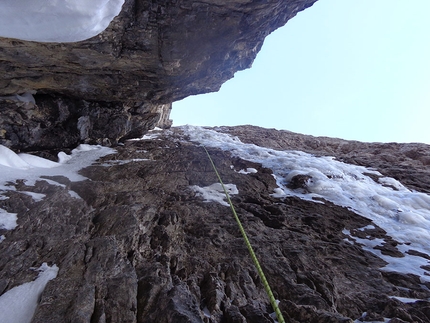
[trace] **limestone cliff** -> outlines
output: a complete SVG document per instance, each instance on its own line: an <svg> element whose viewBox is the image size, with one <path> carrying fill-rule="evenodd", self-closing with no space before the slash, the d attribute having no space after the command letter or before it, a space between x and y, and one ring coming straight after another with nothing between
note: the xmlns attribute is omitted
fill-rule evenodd
<svg viewBox="0 0 430 323"><path fill-rule="evenodd" d="M88 165L83 157L91 147L83 145L79 154L61 155L62 163L46 170L47 162L24 155L42 166L16 165L21 157L0 145L0 215L0 229L0 297L36 278L35 268L58 265L58 275L48 282L38 301L32 322L76 322L89 323L122 322L195 322L216 323L273 322L272 309L230 210L211 187L217 180L204 151L192 132L177 128L152 132L141 140L135 140L155 127L169 128L171 102L193 94L215 91L238 70L250 67L266 36L317 0L166 0L160 1L126 0L122 11L105 32L89 40L71 44L38 43L0 38L0 144L19 152L27 151L52 160L60 149L68 153L80 143L104 144L115 149ZM233 202L253 245L287 322L360 322L430 322L430 252L425 244L430 200L430 146L418 144L372 144L300 135L289 132L243 126L218 128L216 133L234 143L257 144L249 149L250 156L261 153L272 160L273 168L235 153L235 148L207 145L224 181L237 188ZM333 184L349 177L359 188L369 184L417 206L412 212L373 192L366 195L367 204L353 194L330 198L330 186L317 186L315 172L300 173L284 167L279 157L285 150L298 150L291 154L321 161L343 161L347 165L366 166L359 172L343 173L335 168L322 177ZM383 222L362 215L379 209ZM391 263L404 264L406 259L413 271L401 270ZM384 227L384 222L395 223L394 232ZM399 236L403 228L411 235ZM347 204L336 203L342 197Z"/></svg>
<svg viewBox="0 0 430 323"><path fill-rule="evenodd" d="M86 41L75 43L40 43L0 38L0 96L10 96L36 90L36 105L29 108L18 108L13 104L0 101L0 113L7 116L8 120L0 119L0 144L17 149L25 150L58 147L71 147L82 141L107 141L112 142L142 134L153 126L160 118L167 120L171 102L190 95L215 91L237 71L250 67L266 36L277 28L283 25L300 11L312 5L317 0L273 0L265 1L243 0L206 0L202 1L184 0L166 0L160 1L126 0L121 12L103 33ZM161 126L170 126L169 122L162 122ZM52 133L58 139L53 142Z"/></svg>
<svg viewBox="0 0 430 323"><path fill-rule="evenodd" d="M229 208L215 201L207 202L192 188L209 186L217 181L204 150L198 143L190 141L182 129L174 129L153 134L140 141L129 141L81 172L88 179L74 182L65 176L43 176L32 186L23 181L10 183L14 188L3 192L0 208L18 215L18 226L12 231L0 231L6 237L0 244L0 294L34 278L36 274L29 269L45 262L59 266L58 277L48 282L32 322L272 322L269 302ZM239 193L231 197L254 246L287 322L352 322L356 320L379 322L430 322L429 283L416 275L383 269L387 262L356 241L383 241L374 248L390 259L406 259L400 251L405 244L395 240L373 222L349 209L324 200L308 200L296 197L279 198L272 194L277 186L272 170L221 149L208 148L225 183L235 183ZM426 145L369 144L326 138L319 138L253 127L221 128L217 132L238 135L243 142L258 142L262 146L309 151L317 156L331 155L354 164L373 166L385 176L393 176L415 191L429 192L430 174L428 166L430 147ZM427 263L430 255L410 249L409 253ZM301 190L303 183L291 181L290 189Z"/></svg>

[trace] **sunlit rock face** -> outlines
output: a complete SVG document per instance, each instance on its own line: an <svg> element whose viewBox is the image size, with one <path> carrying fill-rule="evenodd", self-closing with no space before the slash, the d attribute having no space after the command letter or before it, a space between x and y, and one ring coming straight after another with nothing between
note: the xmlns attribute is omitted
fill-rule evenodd
<svg viewBox="0 0 430 323"><path fill-rule="evenodd" d="M58 266L58 275L48 283L41 296L32 322L50 323L59 322L168 322L215 323L274 322L270 316L273 311L230 209L215 192L202 196L201 191L216 190L217 178L196 134L208 141L207 146L223 180L232 190L231 199L253 245L286 321L291 323L414 322L430 322L429 251L419 251L413 241L421 231L420 241L429 250L420 223L405 223L386 216L381 225L349 208L331 202L324 198L309 199L309 181L288 189L296 196L276 197L279 172L244 158L244 150L272 161L272 165L284 163L280 156L288 149L302 150L292 156L305 157L298 167L308 163L324 171L325 163L335 162L322 156L333 156L350 164L349 169L363 165L371 168L361 175L349 178L351 185L365 185L361 192L378 184L379 177L392 177L393 188L384 187L392 195L405 190L417 197L429 191L430 175L428 164L430 145L371 144L308 136L253 127L225 127L212 132L195 128L191 131L175 128L161 132L152 132L142 140L127 141L113 150L106 148L81 149L58 166L42 163L47 169L37 170L39 179L34 176L35 168L19 169L15 180L1 168L0 179L8 179L7 185L0 181L0 212L17 215L17 227L0 230L0 295L36 278L34 270L46 262L50 266ZM387 221L398 221L398 231L415 232L402 240L395 239L383 228ZM243 142L231 145L225 134L236 136ZM376 197L370 192L364 201L375 207ZM101 159L81 157L100 150ZM341 180L334 175L324 179L327 184ZM409 262L422 275L408 273ZM400 264L395 270L386 268L388 261ZM244 147L245 143L258 143L259 147ZM422 205L422 211L430 212L430 205ZM9 160L18 160L28 156L17 155ZM359 211L366 214L373 210L365 207ZM283 176L288 177L289 168L285 167ZM304 174L315 179L315 172ZM420 260L414 266L410 259ZM8 165L19 166L16 161Z"/></svg>

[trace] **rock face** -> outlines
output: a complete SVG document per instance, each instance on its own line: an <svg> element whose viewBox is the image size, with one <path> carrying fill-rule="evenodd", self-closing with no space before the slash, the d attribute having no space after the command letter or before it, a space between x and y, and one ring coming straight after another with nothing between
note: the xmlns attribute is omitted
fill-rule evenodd
<svg viewBox="0 0 430 323"><path fill-rule="evenodd" d="M229 208L218 203L206 202L191 189L194 184L203 187L216 183L217 179L201 146L186 140L180 129L171 129L153 140L130 141L116 148L118 153L104 157L97 163L81 171L88 180L75 182L60 176L48 178L64 185L52 185L42 178L32 187L23 182L13 183L17 190L4 193L9 199L0 200L0 208L18 214L18 227L11 231L0 231L6 238L0 244L0 294L34 278L36 274L29 269L42 263L55 264L60 268L57 278L49 282L42 296L32 322L235 322L273 322L269 315L272 310ZM383 271L384 261L357 245L349 243L344 228L358 236L365 235L387 241L385 252L393 252L396 242L379 227L363 230L371 221L347 209L328 202L321 204L293 197L280 199L271 196L276 184L270 169L233 156L227 152L212 148L210 152L225 183L235 183L240 193L233 196L233 202L253 245L287 322L352 322L360 317L364 321L415 322L430 322L429 282L421 282L417 276ZM226 128L221 131L238 135L242 141L255 142L280 149L299 149L321 155L330 154L365 166L376 166L379 171L398 178L417 191L428 192L430 188L428 161L430 145L367 144L328 138L319 138L253 127ZM29 191L47 195L40 202L19 191ZM393 296L423 299L413 303L402 303ZM258 172L246 175L240 174L239 169L255 168Z"/></svg>
<svg viewBox="0 0 430 323"><path fill-rule="evenodd" d="M166 127L170 125L168 118L171 103L190 95L215 91L237 71L250 67L266 36L277 28L283 25L300 11L312 5L317 0L272 0L268 1L236 0L223 1L217 0L166 0L160 1L126 0L120 13L103 33L86 41L74 43L40 43L0 38L0 96L5 97L36 90L36 105L29 109L19 109L9 102L0 101L0 112L2 116L0 127L0 144L16 149L26 150L48 148L45 142L51 140L45 134L55 134L58 140L52 144L59 148L75 146L85 140L95 142L106 141L115 142L132 134L143 134L161 119L161 126ZM113 123L106 124L105 119L114 119ZM8 121L3 120L3 115L9 115ZM158 111L159 116L154 116L154 111ZM49 109L49 117L45 116Z"/></svg>
<svg viewBox="0 0 430 323"><path fill-rule="evenodd" d="M169 118L171 104L155 104L124 102L109 102L80 100L56 95L35 95L36 103L13 100L9 99L0 101L0 144L8 147L17 151L27 151L72 148L76 147L79 143L94 143L106 145L113 145L130 138L138 138L154 127L167 128L172 124Z"/></svg>
<svg viewBox="0 0 430 323"><path fill-rule="evenodd" d="M160 1L126 0L120 13L103 33L86 41L75 43L39 43L0 38L0 72L2 76L0 86L0 95L9 95L33 90L45 94L54 94L94 101L149 102L166 104L193 94L215 91L238 70L250 67L266 36L274 30L283 25L300 11L312 5L317 0L272 0L268 1L238 0L225 1L215 0L194 1L190 0L166 0Z"/></svg>
<svg viewBox="0 0 430 323"><path fill-rule="evenodd" d="M22 180L0 183L0 217L10 212L18 215L18 227L9 231L0 228L0 295L37 277L33 269L45 262L59 266L58 276L49 282L42 294L32 321L45 323L64 322L100 323L111 322L196 322L215 323L273 322L268 299L229 208L216 202L206 202L193 190L193 186L205 187L216 183L217 179L201 146L188 140L179 128L170 130L151 140L132 141L127 139L140 137L154 127L168 128L171 102L193 94L215 91L238 70L250 67L266 36L317 0L204 0L200 1L184 0L158 1L126 0L121 13L105 32L89 40L72 44L37 43L0 38L0 143L17 151L35 151L44 158L63 148L73 148L80 143L97 143L116 146L116 154L108 155L81 171L87 180L73 181L64 175L44 176L30 186L22 170ZM316 323L365 321L430 322L430 284L416 275L382 271L385 261L351 241L352 236L384 240L381 253L401 258L396 241L369 220L345 208L329 202L317 203L293 197L278 199L271 194L277 186L271 170L259 164L238 158L223 150L212 148L210 152L225 183L235 183L240 192L233 200L287 322L309 322ZM319 138L252 127L235 127L221 130L239 137L243 141L277 149L297 149L319 155L330 155L349 163L377 168L384 175L396 178L411 189L425 193L430 193L430 148L425 144L367 144L328 138ZM309 176L295 176L288 186L293 189L305 189ZM414 252L415 257L429 261L430 255ZM257 171L246 175L237 171L249 168ZM404 304L401 297L421 300Z"/></svg>

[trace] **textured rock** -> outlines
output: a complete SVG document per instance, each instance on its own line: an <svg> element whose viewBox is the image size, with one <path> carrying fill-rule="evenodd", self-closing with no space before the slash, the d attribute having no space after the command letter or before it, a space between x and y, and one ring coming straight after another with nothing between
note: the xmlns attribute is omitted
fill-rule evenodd
<svg viewBox="0 0 430 323"><path fill-rule="evenodd" d="M250 67L266 36L277 28L283 25L300 11L312 5L317 0L274 0L264 1L242 0L206 0L202 1L180 0L149 1L143 0L126 0L121 12L104 32L88 40L74 43L42 43L0 38L0 143L13 149L26 151L55 148L75 147L79 143L86 142L112 144L131 137L140 137L155 125L164 128L171 126L169 116L172 102L193 94L215 91L237 71ZM11 96L37 91L34 104L10 101Z"/></svg>
<svg viewBox="0 0 430 323"><path fill-rule="evenodd" d="M8 191L9 200L0 200L0 207L10 212L18 213L18 226L14 231L0 232L7 237L0 245L0 294L36 276L29 268L39 266L41 262L55 263L60 269L57 278L50 281L41 298L33 322L272 322L270 305L229 208L217 203L206 203L190 189L191 185L208 186L218 181L201 146L185 141L178 129L153 140L129 141L116 148L119 153L104 157L98 163L80 172L89 179L81 182L71 182L65 177L50 178L65 186L54 186L41 179L34 187L18 181L15 191ZM344 208L327 202L320 204L295 198L277 199L269 195L277 185L270 170L215 149L209 149L225 183L236 183L240 193L232 199L247 231L287 322L352 322L367 312L366 320L380 320L384 317L392 318L390 322L430 322L429 302L403 303L389 296L428 299L430 285L421 283L416 276L380 271L385 262L357 245L348 243L342 230L346 228L357 236L361 234L392 241L382 229L354 230L369 225L371 221ZM430 182L416 178L429 175L429 168L422 168L422 157L430 155L430 147L426 145L392 146L381 154L377 149L380 145L313 137L252 127L237 127L223 130L239 135L243 141L264 141L268 146L276 145L280 148L310 150L321 155L332 149L330 154L340 158L353 152L335 147L353 145L356 156L366 156L365 163L371 164L372 157L380 172L390 172L397 167L386 160L399 156L399 146L405 151L421 151L405 157L408 167L402 174L416 190L428 191ZM18 191L31 191L47 195L42 201L36 202ZM245 175L232 171L231 164L235 169L254 168L259 172ZM76 192L81 198L71 197L69 190ZM319 146L308 144L319 140Z"/></svg>
<svg viewBox="0 0 430 323"><path fill-rule="evenodd" d="M339 160L347 163L377 168L383 175L395 178L410 188L425 193L430 193L428 185L430 182L430 172L429 172L430 160L429 145L418 143L367 143L355 141L349 141L336 138L307 136L283 130L279 131L252 126L239 126L237 127L221 127L225 132L239 137L243 142L250 143L275 149L295 149L318 155L334 156Z"/></svg>
<svg viewBox="0 0 430 323"><path fill-rule="evenodd" d="M266 1L240 0L206 0L202 1L184 0L164 0L160 1L126 0L119 16L115 18L106 31L86 41L75 43L40 43L0 38L0 95L9 95L34 90L43 94L54 94L94 101L130 101L166 104L193 94L215 91L238 70L250 67L266 36L277 28L283 25L300 11L312 5L317 0L274 0Z"/></svg>
<svg viewBox="0 0 430 323"><path fill-rule="evenodd" d="M27 151L35 150L73 148L80 143L95 143L107 145L113 145L130 138L138 138L154 127L168 128L171 124L169 117L172 104L141 104L130 102L120 102L88 101L53 95L35 95L36 105L31 102L27 103L9 99L0 101L0 144L16 150Z"/></svg>

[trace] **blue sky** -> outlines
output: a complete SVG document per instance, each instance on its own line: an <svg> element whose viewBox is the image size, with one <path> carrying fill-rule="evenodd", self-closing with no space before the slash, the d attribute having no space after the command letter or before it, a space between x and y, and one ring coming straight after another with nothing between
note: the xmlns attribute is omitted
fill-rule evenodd
<svg viewBox="0 0 430 323"><path fill-rule="evenodd" d="M430 9L430 0L414 0L413 2L401 0L319 0L314 6L300 13L284 26L268 36L251 69L236 73L234 78L223 85L219 92L189 97L173 104L172 118L175 125L189 124L211 126L250 124L270 128L283 129L316 136L326 136L372 142L424 142L430 144L430 20L428 16Z"/></svg>

